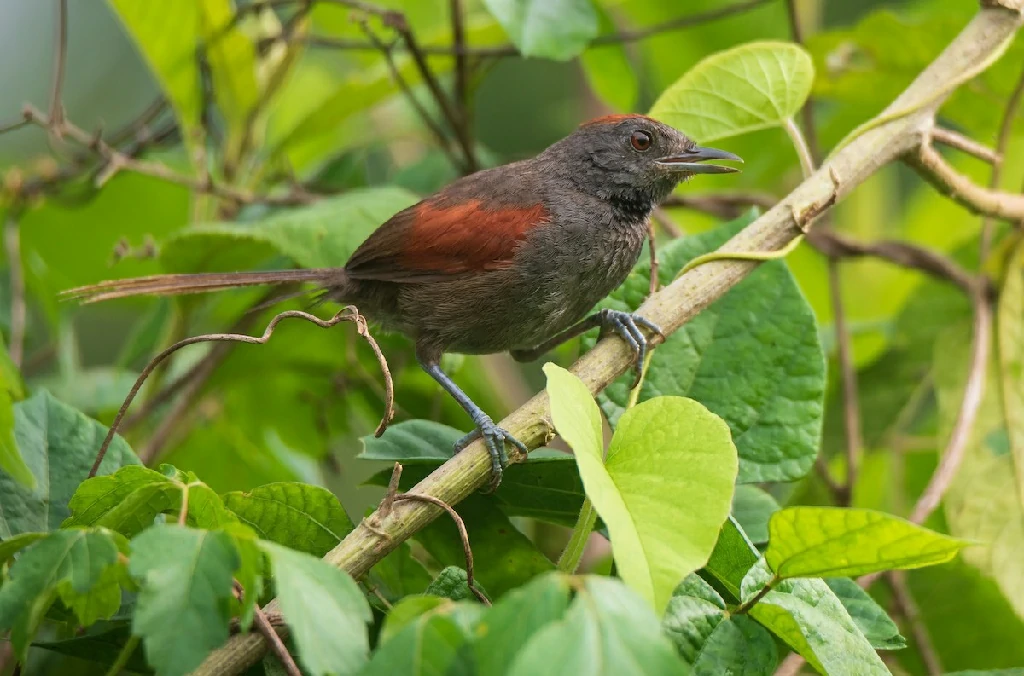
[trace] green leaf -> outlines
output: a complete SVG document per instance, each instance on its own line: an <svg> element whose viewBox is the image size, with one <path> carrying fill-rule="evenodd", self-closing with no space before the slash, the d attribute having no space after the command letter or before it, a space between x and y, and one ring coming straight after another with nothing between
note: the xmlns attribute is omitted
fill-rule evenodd
<svg viewBox="0 0 1024 676"><path fill-rule="evenodd" d="M769 537L768 526L771 516L781 508L773 497L763 489L757 486L749 485L737 486L733 497L732 514L752 542L759 544L767 542Z"/></svg>
<svg viewBox="0 0 1024 676"><path fill-rule="evenodd" d="M32 646L39 648L97 663L106 668L114 662L120 654L125 644L131 637L130 625L124 623L114 623L92 627L83 634L72 638L61 640L35 641ZM142 650L135 650L124 668L137 673L148 673L152 671L147 664Z"/></svg>
<svg viewBox="0 0 1024 676"><path fill-rule="evenodd" d="M74 529L53 532L32 545L21 554L10 570L10 579L0 587L0 633L11 630L10 639L18 656L24 660L31 640L55 596L65 588L77 594L86 594L102 582L105 570L118 564L118 548L110 532ZM84 623L95 618L88 616L80 619Z"/></svg>
<svg viewBox="0 0 1024 676"><path fill-rule="evenodd" d="M590 0L484 0L484 4L494 16L523 56L544 58L563 61L576 57L599 32L598 16Z"/></svg>
<svg viewBox="0 0 1024 676"><path fill-rule="evenodd" d="M202 98L196 52L200 29L200 8L198 2L180 3L166 1L140 2L133 0L108 0L118 17L151 70L174 111L182 130L181 135L187 144L192 141L201 116Z"/></svg>
<svg viewBox="0 0 1024 676"><path fill-rule="evenodd" d="M661 397L645 402L627 411L620 419L606 459L602 464L600 415L582 381L551 363L545 365L553 421L557 430L573 448L588 495L607 526L613 546L613 554L620 576L660 613L680 581L708 561L722 525L728 515L737 469L736 451L724 422L697 402L680 397ZM680 501L678 495L692 495L692 500Z"/></svg>
<svg viewBox="0 0 1024 676"><path fill-rule="evenodd" d="M403 543L370 570L369 577L370 584L374 587L392 604L396 603L402 598L411 594L423 593L431 581L431 577L421 562L413 557L408 543Z"/></svg>
<svg viewBox="0 0 1024 676"><path fill-rule="evenodd" d="M385 618L379 636L379 643L384 644L424 614L439 608L446 608L452 605L451 600L434 595L421 594L410 596L401 600L390 609Z"/></svg>
<svg viewBox="0 0 1024 676"><path fill-rule="evenodd" d="M281 212L252 223L224 222L195 225L168 239L161 248L161 260L168 269L180 272L191 272L225 266L256 265L273 252L286 256L299 266L309 268L340 267L369 234L392 215L416 202L417 198L410 192L395 187L378 187L350 191L341 196L320 201L310 206Z"/></svg>
<svg viewBox="0 0 1024 676"><path fill-rule="evenodd" d="M767 630L756 622L742 615L730 617L719 623L704 644L700 653L693 665L695 676L717 676L721 674L729 674L733 676L758 676L774 673L778 663L778 653L775 642Z"/></svg>
<svg viewBox="0 0 1024 676"><path fill-rule="evenodd" d="M467 529L474 560L476 579L494 598L499 598L508 591L522 585L538 575L552 570L554 566L521 531L517 529L494 503L479 495L473 495L460 503L457 509ZM414 537L441 566L464 566L466 561L462 541L455 526L450 518L445 517L436 520Z"/></svg>
<svg viewBox="0 0 1024 676"><path fill-rule="evenodd" d="M307 484L282 482L258 487L248 492L234 492L223 495L224 505L257 532L260 538L267 540L320 557L324 555L340 542L353 528L353 524L334 494L324 488Z"/></svg>
<svg viewBox="0 0 1024 676"><path fill-rule="evenodd" d="M8 539L0 541L0 568L12 557L19 551L43 538L47 537L48 533L40 533L23 533Z"/></svg>
<svg viewBox="0 0 1024 676"><path fill-rule="evenodd" d="M69 515L68 503L78 486L86 479L100 445L107 432L106 427L58 401L43 391L15 405L15 436L23 457L37 481L36 489L30 490L0 471L0 538L5 539L23 533L56 530ZM138 464L138 460L125 441L120 436L115 436L97 473L103 476L124 465Z"/></svg>
<svg viewBox="0 0 1024 676"><path fill-rule="evenodd" d="M234 522L225 524L219 529L231 537L240 559L240 565L235 574L235 578L244 592L237 611L242 631L248 631L252 622L256 605L264 591L265 557L259 546L259 539L254 531L243 523Z"/></svg>
<svg viewBox="0 0 1024 676"><path fill-rule="evenodd" d="M575 523L584 499L583 488L575 462L571 455L559 451L536 449L525 462L512 465L506 469L501 486L489 498L497 503L506 515L534 518L570 527ZM410 420L389 427L388 433L379 439L369 436L363 438L364 449L359 458L403 463L404 469L400 485L404 491L423 478L451 456L453 444L465 434L456 429L427 420ZM366 481L372 485L387 486L392 472L389 468L378 473Z"/></svg>
<svg viewBox="0 0 1024 676"><path fill-rule="evenodd" d="M657 619L644 601L619 581L588 575L562 619L549 623L534 634L521 648L506 673L516 676L541 676L572 673L599 676L604 675L635 674L649 676L684 674L690 672L660 630Z"/></svg>
<svg viewBox="0 0 1024 676"><path fill-rule="evenodd" d="M670 637L679 653L689 664L693 665L707 641L725 617L725 602L713 588L696 574L691 574L677 587L669 601L661 622L664 633Z"/></svg>
<svg viewBox="0 0 1024 676"><path fill-rule="evenodd" d="M569 577L553 572L538 577L504 596L484 615L476 627L473 647L478 673L496 676L504 676L508 671L517 652L525 646L536 633L549 624L561 620L569 603Z"/></svg>
<svg viewBox="0 0 1024 676"><path fill-rule="evenodd" d="M148 662L159 676L184 676L200 665L208 654L228 639L233 576L240 564L239 556L229 536L225 533L204 531L168 524L159 524L144 531L131 541L130 572L142 582L133 619L133 633L142 638Z"/></svg>
<svg viewBox="0 0 1024 676"><path fill-rule="evenodd" d="M757 549L750 541L734 517L730 517L723 525L714 549L705 568L738 602L741 598L741 588L742 582L747 573L759 560L760 555Z"/></svg>
<svg viewBox="0 0 1024 676"><path fill-rule="evenodd" d="M340 676L357 673L367 661L369 650L367 623L372 619L370 608L358 586L348 574L318 558L261 540L260 546L270 558L281 612L292 633L299 650L300 659L306 670L314 676L329 674Z"/></svg>
<svg viewBox="0 0 1024 676"><path fill-rule="evenodd" d="M639 86L636 71L622 42L588 47L580 56L580 64L590 87L599 98L614 109L622 111L632 110L637 101ZM600 32L604 34L615 33L616 27L607 11L599 5L593 5L598 17Z"/></svg>
<svg viewBox="0 0 1024 676"><path fill-rule="evenodd" d="M907 641L900 633L899 628L889 617L885 611L869 594L850 578L826 578L826 583L839 599L871 645L877 650L898 650L906 647Z"/></svg>
<svg viewBox="0 0 1024 676"><path fill-rule="evenodd" d="M837 597L821 579L783 580L749 609L750 616L785 642L822 674L890 674L885 666ZM744 602L749 603L774 578L763 557L748 573L743 581L741 593Z"/></svg>
<svg viewBox="0 0 1024 676"><path fill-rule="evenodd" d="M236 13L232 0L201 0L198 4L202 35L213 85L213 95L233 134L238 134L258 102L260 94L256 76L256 52L254 42L236 27L227 31Z"/></svg>
<svg viewBox="0 0 1024 676"><path fill-rule="evenodd" d="M998 305L997 319L999 370L1006 421L1016 473L1017 493L1024 502L1024 243L1020 243L1009 261Z"/></svg>
<svg viewBox="0 0 1024 676"><path fill-rule="evenodd" d="M136 465L122 468L112 475L88 479L79 486L68 505L72 513L62 526L104 526L131 538L151 525L158 514L167 513L176 515L181 511L183 492L188 489L187 523L199 528L213 529L235 520L234 515L225 508L219 496L190 473L166 474Z"/></svg>
<svg viewBox="0 0 1024 676"><path fill-rule="evenodd" d="M474 674L466 664L456 664L469 637L467 630L450 614L459 607L450 600L430 597L409 598L395 607L387 620L396 612L405 617L400 629L393 627L386 634L382 630L381 643L366 667L358 673L362 676L390 676L397 674L413 676L443 674Z"/></svg>
<svg viewBox="0 0 1024 676"><path fill-rule="evenodd" d="M701 61L665 90L651 108L650 115L684 132L703 143L727 137L782 125L800 110L810 93L814 77L814 66L810 56L800 45L780 42L752 42L711 55Z"/></svg>
<svg viewBox="0 0 1024 676"><path fill-rule="evenodd" d="M894 516L872 510L828 507L792 507L776 512L771 519L769 544L764 557L779 578L829 576L854 576L892 569L912 569L949 561L968 543L927 529Z"/></svg>
<svg viewBox="0 0 1024 676"><path fill-rule="evenodd" d="M23 459L15 439L15 418L13 401L20 393L21 385L16 370L0 367L0 474L5 473L29 490L36 488L36 479ZM6 364L10 361L6 350L0 343L0 362Z"/></svg>
<svg viewBox="0 0 1024 676"><path fill-rule="evenodd" d="M468 576L466 570L457 566L446 566L437 576L426 589L424 594L447 598L456 601L477 599L468 585ZM486 594L485 590L481 589L476 582L478 590Z"/></svg>
<svg viewBox="0 0 1024 676"><path fill-rule="evenodd" d="M75 615L83 627L90 626L100 620L112 618L120 610L122 603L122 587L134 588L124 565L120 561L103 569L95 583L88 591L79 592L67 580L57 588L62 601Z"/></svg>
<svg viewBox="0 0 1024 676"><path fill-rule="evenodd" d="M740 457L739 483L790 481L804 475L814 463L821 436L825 382L825 363L814 313L782 260L763 263L731 290L673 334L655 352L640 395L640 402L661 395L686 396L699 402L727 422ZM678 240L659 248L659 277L663 287L671 282L677 272L694 257L718 248L753 219L751 214L708 232ZM636 311L647 296L649 285L649 261L638 265L623 284L599 305L619 310ZM620 378L598 398L613 427L629 401L628 383ZM588 350L597 338L586 335L583 342Z"/></svg>

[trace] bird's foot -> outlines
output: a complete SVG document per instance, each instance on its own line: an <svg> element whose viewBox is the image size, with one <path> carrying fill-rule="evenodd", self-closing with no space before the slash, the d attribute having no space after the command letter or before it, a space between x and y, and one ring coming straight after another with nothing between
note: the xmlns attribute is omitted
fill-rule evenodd
<svg viewBox="0 0 1024 676"><path fill-rule="evenodd" d="M477 422L477 429L457 441L454 447L456 453L465 449L469 444L482 436L491 459L491 481L484 492L490 493L497 489L501 482L503 471L509 462L505 447L506 442L512 445L524 454L528 453L528 448L507 431L497 425L487 416L482 416Z"/></svg>
<svg viewBox="0 0 1024 676"><path fill-rule="evenodd" d="M641 327L645 328L664 339L663 331L657 325L638 314L609 309L604 309L600 311L601 328L613 330L630 346L635 356L635 369L636 375L631 388L635 388L639 384L644 364L650 344Z"/></svg>

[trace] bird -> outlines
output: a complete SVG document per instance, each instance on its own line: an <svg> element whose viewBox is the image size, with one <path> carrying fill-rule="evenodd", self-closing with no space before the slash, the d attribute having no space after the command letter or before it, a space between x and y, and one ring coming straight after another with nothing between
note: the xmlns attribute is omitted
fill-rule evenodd
<svg viewBox="0 0 1024 676"><path fill-rule="evenodd" d="M661 335L659 326L637 314L607 309L588 315L595 305L623 282L639 259L653 209L681 183L698 174L721 174L739 171L735 167L706 163L710 160L743 161L731 152L702 146L671 126L638 113L602 116L584 123L534 157L471 173L391 217L367 237L342 268L158 275L109 281L67 290L62 296L88 303L138 295L175 295L260 285L314 284L324 299L354 305L374 323L412 338L418 363L466 412L476 428L455 444L456 453L481 436L491 458L491 490L496 488L508 463L506 443L527 454L525 445L491 419L440 367L444 353L481 354L508 352L518 361L532 361L567 340L595 327L619 335L632 349L638 375L649 345L648 335Z"/></svg>

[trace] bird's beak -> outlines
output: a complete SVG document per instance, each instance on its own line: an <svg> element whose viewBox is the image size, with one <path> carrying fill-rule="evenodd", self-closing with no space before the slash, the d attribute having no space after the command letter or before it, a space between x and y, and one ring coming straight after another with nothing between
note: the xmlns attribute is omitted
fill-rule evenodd
<svg viewBox="0 0 1024 676"><path fill-rule="evenodd" d="M725 160L743 162L741 158L732 153L714 148L696 146L685 152L660 158L655 162L660 166L675 172L691 174L721 174L739 172L737 168L712 164L699 164L708 160Z"/></svg>

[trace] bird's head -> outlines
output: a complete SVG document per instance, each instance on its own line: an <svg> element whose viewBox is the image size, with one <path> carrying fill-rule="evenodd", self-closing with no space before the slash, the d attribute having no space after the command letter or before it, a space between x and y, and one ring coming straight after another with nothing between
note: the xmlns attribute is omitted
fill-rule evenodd
<svg viewBox="0 0 1024 676"><path fill-rule="evenodd" d="M701 146L674 128L642 115L615 115L595 119L582 125L570 135L550 148L545 153L561 163L580 189L604 199L626 199L631 201L650 202L651 207L669 195L677 184L697 174L719 174L737 172L736 168L705 162L713 160L743 161L737 155L721 150Z"/></svg>

